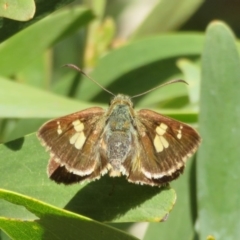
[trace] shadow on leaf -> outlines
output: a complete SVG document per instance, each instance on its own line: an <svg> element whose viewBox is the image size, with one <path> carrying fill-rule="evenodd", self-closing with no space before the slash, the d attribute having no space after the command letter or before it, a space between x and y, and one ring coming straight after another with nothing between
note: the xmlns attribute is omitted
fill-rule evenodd
<svg viewBox="0 0 240 240"><path fill-rule="evenodd" d="M88 184L79 191L71 200L65 207L65 209L75 212L79 214L84 215L99 221L109 222L115 219L121 218L125 213L132 209L137 208L147 200L151 199L154 196L164 191L168 191L170 189L168 187L164 188L153 187L134 184L130 183L123 177L112 178L105 176L99 180Z"/></svg>
<svg viewBox="0 0 240 240"><path fill-rule="evenodd" d="M19 138L15 140L5 143L4 144L6 147L12 150L17 151L21 149L23 145L24 141L24 137L20 137L22 138Z"/></svg>

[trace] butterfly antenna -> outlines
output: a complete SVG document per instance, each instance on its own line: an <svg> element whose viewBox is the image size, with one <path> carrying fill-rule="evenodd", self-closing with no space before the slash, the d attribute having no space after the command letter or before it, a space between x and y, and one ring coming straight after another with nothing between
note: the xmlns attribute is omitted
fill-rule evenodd
<svg viewBox="0 0 240 240"><path fill-rule="evenodd" d="M188 86L188 83L186 81L179 79L175 80L172 80L162 84L151 89L142 93L132 96L131 98L134 98L144 95L157 89L165 86L168 85L175 83L181 82L187 84Z"/></svg>
<svg viewBox="0 0 240 240"><path fill-rule="evenodd" d="M88 75L80 69L80 68L73 64L67 64L62 67L68 67L76 70L93 82L105 91L114 96L115 96L113 93L105 88L95 80Z"/></svg>

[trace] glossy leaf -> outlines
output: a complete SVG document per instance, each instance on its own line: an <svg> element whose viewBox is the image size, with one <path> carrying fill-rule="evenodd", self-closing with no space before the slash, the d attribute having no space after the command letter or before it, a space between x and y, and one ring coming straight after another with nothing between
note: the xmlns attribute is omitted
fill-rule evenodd
<svg viewBox="0 0 240 240"><path fill-rule="evenodd" d="M213 22L207 29L206 41L203 53L202 66L202 77L200 115L199 119L200 123L200 132L203 139L202 145L199 151L197 164L198 170L197 178L198 182L199 231L200 239L205 240L209 234L218 240L233 239L238 239L240 235L239 214L240 216L240 197L239 193L240 169L239 159L240 153L239 143L240 129L240 110L239 106L240 100L240 96L239 92L240 86L240 61L236 46L234 37L230 29L224 24L220 22Z"/></svg>

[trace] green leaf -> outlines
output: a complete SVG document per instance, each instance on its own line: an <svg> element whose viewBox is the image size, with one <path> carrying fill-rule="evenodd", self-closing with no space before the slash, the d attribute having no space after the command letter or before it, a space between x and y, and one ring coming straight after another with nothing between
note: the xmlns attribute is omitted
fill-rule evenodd
<svg viewBox="0 0 240 240"><path fill-rule="evenodd" d="M0 0L0 16L20 21L26 21L32 18L33 18L35 11L35 4L33 0L4 0Z"/></svg>
<svg viewBox="0 0 240 240"><path fill-rule="evenodd" d="M44 53L37 56L35 60L30 63L20 71L16 72L14 78L15 82L19 82L22 83L39 88L45 89L49 89L50 82L52 81L52 74L51 74L53 70L51 67L51 61L52 53L50 49L49 51L45 51Z"/></svg>
<svg viewBox="0 0 240 240"><path fill-rule="evenodd" d="M180 59L178 62L178 67L183 71L184 75L184 79L189 85L189 98L191 103L194 104L198 103L199 102L200 86L200 66L195 63L192 62L187 59Z"/></svg>
<svg viewBox="0 0 240 240"><path fill-rule="evenodd" d="M76 8L63 10L44 19L25 29L6 41L0 45L0 56L1 54L0 62L1 76L8 76L13 75L29 64L27 63L34 61L36 57L42 54L42 52L64 37L68 36L81 27L87 24L93 17L92 13L88 10L81 7ZM41 41L36 41L36 39L41 39Z"/></svg>
<svg viewBox="0 0 240 240"><path fill-rule="evenodd" d="M168 75L172 76L168 69L175 65L172 61L168 64L160 63L161 61L184 54L193 55L200 54L203 41L203 36L196 34L180 34L178 35L169 35L150 38L136 42L110 53L100 61L98 67L92 72L93 78L96 74L96 79L104 85L111 83L113 92L120 92L129 93L133 95L144 91L159 84L160 81L164 81ZM63 115L92 106L88 103L80 102L79 103L67 100L33 88L8 81L4 79L0 79L1 83L0 94L0 108L2 117L10 117L29 118L33 117L42 118L51 118ZM159 89L145 96L135 100L136 105L147 107L175 97L182 97L187 96L187 87L183 84L177 84L167 87L163 90ZM93 86L93 83L85 79L80 82L80 87L78 94L80 99L88 100L95 96L94 100L98 101L102 99L104 103L109 102L109 95L104 92L100 88ZM161 112L185 121L190 122L196 121L197 116L195 111L188 109L183 112L174 110L162 110ZM146 53L143 58L131 59L137 55L141 48ZM68 89L65 85L71 81L60 81L62 85L62 89ZM122 57L126 59L122 65L118 64ZM154 50L161 47L165 50L159 51ZM176 48L178 43L181 47ZM138 77L133 77L136 73ZM145 66L140 68L141 64ZM113 66L119 65L118 68Z"/></svg>
<svg viewBox="0 0 240 240"><path fill-rule="evenodd" d="M123 93L131 96L138 94L158 85L165 80L180 72L175 65L176 60L171 59L184 55L194 56L201 54L204 39L202 34L167 34L163 36L155 36L133 42L112 52L101 59L95 69L92 71L91 76L114 93ZM93 88L92 82L88 81L83 81L80 86L76 96L82 100L88 100L92 99L96 101L100 101L108 102L109 96L99 88ZM155 91L159 93L158 90Z"/></svg>
<svg viewBox="0 0 240 240"><path fill-rule="evenodd" d="M0 42L2 42L13 35L34 23L54 11L63 6L70 3L71 2L73 2L73 0L50 0L52 1L44 0L39 1L25 0L0 0L1 8L2 14L4 15L8 9L9 8L11 8L11 17L12 15L13 19L15 14L19 15L20 14L27 14L26 9L21 8L26 5L29 13L30 10L30 16L32 15L34 10L36 9L37 10L34 16L34 18L29 21L25 22L20 22L5 18L0 19ZM14 14L12 12L12 10L16 10ZM16 3L20 4L22 5L16 5ZM12 3L7 5L6 4L6 3ZM33 4L37 4L34 7ZM29 15L25 17L29 18Z"/></svg>
<svg viewBox="0 0 240 240"><path fill-rule="evenodd" d="M0 146L0 155L3 156L0 160L2 174L0 176L0 187L31 196L59 207L64 208L100 221L113 222L160 221L164 216L170 212L176 200L175 191L170 188L164 188L136 185L128 182L124 177L120 178L111 178L107 176L103 177L99 180L86 184L77 184L66 187L55 183L49 180L46 173L47 161L49 158L49 153L46 153L36 137L32 135L5 144ZM26 213L22 213L17 210L0 203L0 215L9 216L14 213L23 218L27 216Z"/></svg>
<svg viewBox="0 0 240 240"><path fill-rule="evenodd" d="M16 193L2 189L0 189L0 198L17 205L24 206L27 210L36 215L35 220L17 219L4 217L0 217L0 228L6 232L12 239L23 240L31 238L32 239L80 239L78 238L89 240L93 239L93 234L99 239L124 239L128 240L137 239L121 231L95 221L90 219L50 205L32 198Z"/></svg>
<svg viewBox="0 0 240 240"><path fill-rule="evenodd" d="M0 77L0 86L1 84L0 93L0 110L2 118L34 118L32 117L41 118L47 118L58 117L64 115L92 106L88 103L81 102L77 102L63 97L55 95L55 94L38 89L22 84L10 81Z"/></svg>
<svg viewBox="0 0 240 240"><path fill-rule="evenodd" d="M184 239L193 239L195 220L196 222L196 204L194 194L196 194L195 177L195 159L191 159L186 163L186 168L182 176L177 180L172 182L172 187L176 190L177 196L177 200L173 210L169 215L165 222L163 224L155 223L150 223L145 233L144 240L148 240L157 239L163 239L172 240L181 239L183 238L178 236L184 236Z"/></svg>
<svg viewBox="0 0 240 240"><path fill-rule="evenodd" d="M0 110L2 118L43 118L45 119L50 118L54 118L66 115L87 108L95 106L91 103L80 101L76 101L59 96L55 94L31 87L26 85L13 82L0 77L0 82L1 86L0 91ZM166 114L172 117L189 122L196 122L197 118L197 111L191 111L171 109L172 110L166 109L161 111L161 113ZM97 106L106 108L106 105L98 103ZM158 111L157 109L154 110Z"/></svg>
<svg viewBox="0 0 240 240"><path fill-rule="evenodd" d="M220 240L231 239L238 239L240 235L240 227L239 223L240 209L240 197L239 193L240 169L239 159L240 153L239 143L240 129L240 110L239 106L240 100L240 96L239 92L240 86L240 61L236 46L234 37L231 31L225 24L215 21L208 27L207 32L206 41L203 53L202 64L202 77L200 115L199 119L200 123L200 132L203 139L202 145L199 151L197 164L198 170L197 178L198 184L199 227L200 239L206 239L208 235L212 235L216 239Z"/></svg>
<svg viewBox="0 0 240 240"><path fill-rule="evenodd" d="M196 1L188 0L162 0L157 2L154 7L147 17L145 18L143 22L133 34L133 38L154 34L161 32L165 32L175 30L185 22L200 6L204 1L202 0L194 0Z"/></svg>

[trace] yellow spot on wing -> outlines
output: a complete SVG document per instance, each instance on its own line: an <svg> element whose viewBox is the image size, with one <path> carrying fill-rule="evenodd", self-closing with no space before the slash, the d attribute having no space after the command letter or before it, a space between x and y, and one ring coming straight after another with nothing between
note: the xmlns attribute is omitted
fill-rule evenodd
<svg viewBox="0 0 240 240"><path fill-rule="evenodd" d="M80 120L76 120L72 122L73 125L75 130L78 132L82 132L84 129L84 125Z"/></svg>
<svg viewBox="0 0 240 240"><path fill-rule="evenodd" d="M168 127L166 124L162 123L156 128L156 133L160 136L164 135L166 131L166 130Z"/></svg>
<svg viewBox="0 0 240 240"><path fill-rule="evenodd" d="M58 134L58 135L62 134L62 130L58 128L57 130Z"/></svg>
<svg viewBox="0 0 240 240"><path fill-rule="evenodd" d="M169 144L165 137L163 135L165 134L168 127L166 124L162 123L156 128L156 131L157 135L155 136L154 143L155 148L157 152L159 152L163 151L164 148L168 148L169 146Z"/></svg>
<svg viewBox="0 0 240 240"><path fill-rule="evenodd" d="M58 125L57 131L58 135L62 134L62 131L61 126L59 121L57 121L57 125Z"/></svg>
<svg viewBox="0 0 240 240"><path fill-rule="evenodd" d="M70 144L75 144L75 143L80 135L80 133L75 133L70 139Z"/></svg>
<svg viewBox="0 0 240 240"><path fill-rule="evenodd" d="M83 132L78 132L74 134L70 139L70 144L74 144L75 148L80 149L81 149L83 145L85 142L86 138Z"/></svg>
<svg viewBox="0 0 240 240"><path fill-rule="evenodd" d="M165 149L163 148L168 148L169 146L169 144L167 140L162 136L160 136L156 135L154 141L154 145L157 152L161 152Z"/></svg>
<svg viewBox="0 0 240 240"><path fill-rule="evenodd" d="M161 123L159 127L165 130L169 127L166 125L167 124Z"/></svg>
<svg viewBox="0 0 240 240"><path fill-rule="evenodd" d="M163 151L163 147L164 148L162 143L159 137L159 136L156 135L154 139L154 145L157 152L159 152Z"/></svg>
<svg viewBox="0 0 240 240"><path fill-rule="evenodd" d="M168 148L169 146L169 144L167 140L162 136L159 137L161 141L164 148Z"/></svg>
<svg viewBox="0 0 240 240"><path fill-rule="evenodd" d="M182 135L182 130L183 126L181 125L180 125L177 136L178 139L181 139Z"/></svg>
<svg viewBox="0 0 240 240"><path fill-rule="evenodd" d="M78 136L76 143L75 141L75 146L77 149L81 149L83 145L85 142L86 138L83 132L81 132L79 138Z"/></svg>
<svg viewBox="0 0 240 240"><path fill-rule="evenodd" d="M157 127L156 130L157 134L160 135L160 136L165 134L166 130L159 127Z"/></svg>

